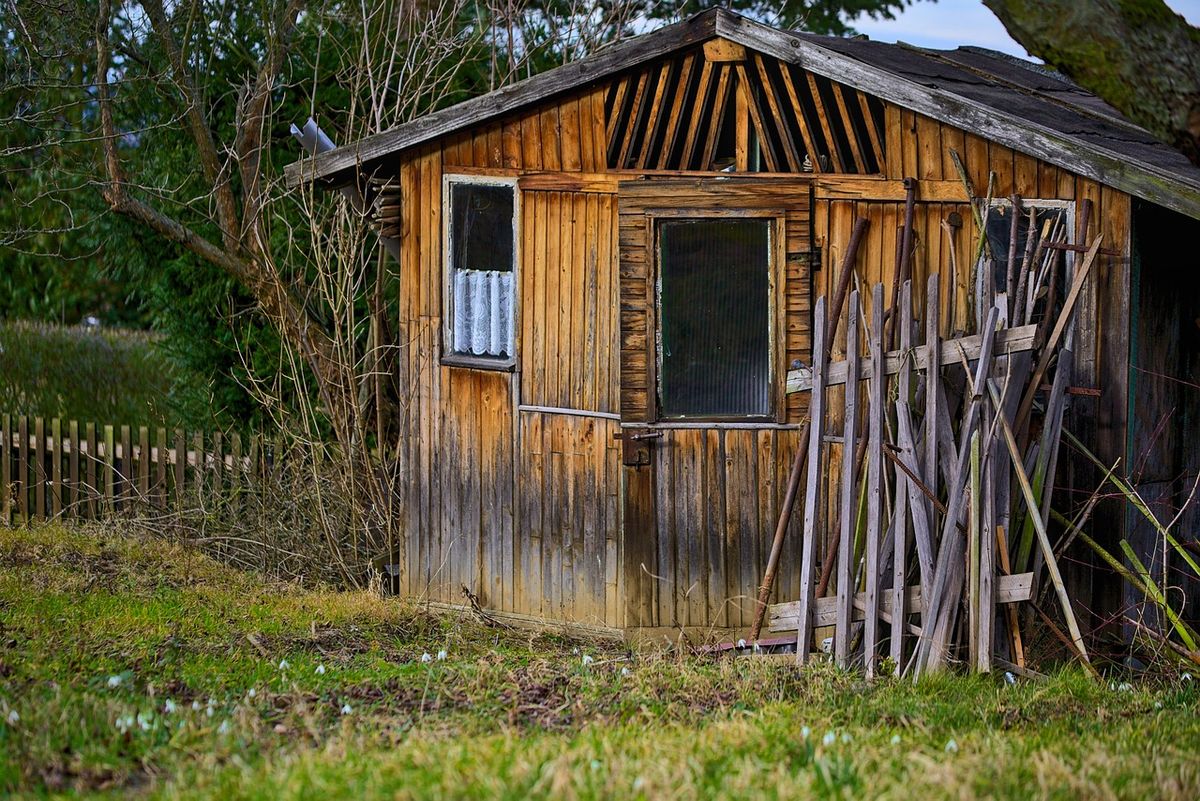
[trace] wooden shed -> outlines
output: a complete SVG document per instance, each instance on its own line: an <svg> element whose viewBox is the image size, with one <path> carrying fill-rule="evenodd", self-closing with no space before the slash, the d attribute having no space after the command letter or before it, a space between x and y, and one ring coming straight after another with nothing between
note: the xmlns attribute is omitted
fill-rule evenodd
<svg viewBox="0 0 1200 801"><path fill-rule="evenodd" d="M953 153L981 195L994 172L992 194L1063 216L1076 245L1102 234L1105 251L1081 298L1067 423L1108 465L1120 460L1152 504L1177 509L1200 466L1200 449L1187 446L1187 432L1200 431L1200 170L1090 94L1040 66L974 48L941 51L777 30L719 9L603 49L593 56L289 166L289 182L360 187L370 203L386 197L383 233L399 241L401 378L414 392L404 416L401 505L405 538L396 560L404 593L459 604L463 584L495 613L612 629L744 629L749 625L808 400L783 392L788 367L812 359L812 299L828 289L857 217L870 221L856 266L862 285L890 281L910 178L915 188L913 278L942 272L976 240L975 219ZM1120 584L1097 580L1085 553L1065 566L1080 609L1099 614L1119 603ZM959 278L942 283L939 318L945 336L964 329L970 288ZM776 598L792 599L800 587L798 514L774 585ZM1099 540L1138 536L1139 520L1115 503L1092 524ZM1086 495L1098 482L1093 470L1065 461L1058 476Z"/></svg>

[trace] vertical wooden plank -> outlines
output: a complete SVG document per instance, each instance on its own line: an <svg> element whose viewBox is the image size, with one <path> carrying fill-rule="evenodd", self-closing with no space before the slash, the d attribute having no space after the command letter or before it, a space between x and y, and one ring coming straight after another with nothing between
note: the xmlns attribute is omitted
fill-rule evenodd
<svg viewBox="0 0 1200 801"><path fill-rule="evenodd" d="M123 424L120 428L120 476L119 489L120 507L122 512L127 512L134 492L134 459L131 427Z"/></svg>
<svg viewBox="0 0 1200 801"><path fill-rule="evenodd" d="M51 506L51 515L56 520L62 518L63 508L63 479L62 475L63 455L63 441L61 420L56 417L51 421L52 455L50 496Z"/></svg>
<svg viewBox="0 0 1200 801"><path fill-rule="evenodd" d="M522 169L527 170L539 170L543 168L543 164L540 115L535 108L526 112L520 121L522 156Z"/></svg>
<svg viewBox="0 0 1200 801"><path fill-rule="evenodd" d="M72 419L69 423L69 434L70 452L68 458L69 467L68 484L68 496L66 509L69 516L78 517L82 514L81 507L80 460L83 444L80 440L79 423Z"/></svg>
<svg viewBox="0 0 1200 801"><path fill-rule="evenodd" d="M29 442L28 419L24 414L18 418L17 476L14 484L17 495L19 522L23 525L27 525L30 519L29 498L29 466L28 462Z"/></svg>
<svg viewBox="0 0 1200 801"><path fill-rule="evenodd" d="M96 426L94 422L87 422L86 427L86 442L87 446L85 471L86 475L86 506L85 510L87 518L94 519L100 510L100 500L101 479L98 479L97 473L100 463Z"/></svg>
<svg viewBox="0 0 1200 801"><path fill-rule="evenodd" d="M886 388L885 370L875 368L871 381L871 400L869 410L867 461L867 525L865 537L865 573L866 579L863 641L864 645L864 666L868 677L874 676L877 653L878 631L879 552L882 532L883 471L882 458ZM871 334L872 358L876 366L884 364L883 317L883 286L877 283L873 288Z"/></svg>
<svg viewBox="0 0 1200 801"><path fill-rule="evenodd" d="M938 429L940 390L940 338L938 297L939 293L939 275L935 273L929 277L927 285L925 347L927 364L925 401L924 480L926 486L936 494L938 486ZM937 510L930 499L926 506L931 531L938 530Z"/></svg>
<svg viewBox="0 0 1200 801"><path fill-rule="evenodd" d="M47 500L46 496L48 477L46 468L49 457L44 418L40 417L35 417L34 478L34 492L35 498L34 519L45 520L47 515Z"/></svg>
<svg viewBox="0 0 1200 801"><path fill-rule="evenodd" d="M980 617L980 556L982 513L982 489L980 432L976 429L970 439L967 551L968 588L967 592L968 642L968 660L973 670L978 666L979 629ZM981 428L986 429L986 402Z"/></svg>
<svg viewBox="0 0 1200 801"><path fill-rule="evenodd" d="M166 509L167 478L169 458L167 432L165 427L158 427L156 433L156 451L153 459L156 471L153 495L155 506L160 509Z"/></svg>
<svg viewBox="0 0 1200 801"><path fill-rule="evenodd" d="M660 71L653 98L651 99L646 121L638 132L641 139L640 147L637 148L634 164L639 169L646 169L650 166L647 162L651 154L650 149L660 124L660 120L664 106L663 95L667 87L674 61L668 60L664 61Z"/></svg>
<svg viewBox="0 0 1200 801"><path fill-rule="evenodd" d="M186 440L184 432L181 428L175 428L174 433L173 472L174 480L172 490L174 497L174 506L177 511L182 511L185 499L186 479L186 470L188 459Z"/></svg>
<svg viewBox="0 0 1200 801"><path fill-rule="evenodd" d="M602 135L596 120L594 99L599 90L593 89L581 95L577 99L579 119L579 169L586 172L605 172L607 168L603 161L596 161L596 155L597 151L595 138ZM603 114L603 105L600 106L601 118Z"/></svg>
<svg viewBox="0 0 1200 801"><path fill-rule="evenodd" d="M831 82L832 93L850 146L854 163L855 172L859 174L867 174L867 170L860 143L847 107L845 96L845 91L853 91L836 82ZM870 118L868 117L868 127Z"/></svg>
<svg viewBox="0 0 1200 801"><path fill-rule="evenodd" d="M150 439L148 426L140 426L138 434L137 469L137 484L138 494L137 503L138 507L144 507L149 501L151 465Z"/></svg>
<svg viewBox="0 0 1200 801"><path fill-rule="evenodd" d="M502 163L505 168L512 169L520 169L523 161L522 146L522 127L520 121L508 119L503 123L501 137Z"/></svg>
<svg viewBox="0 0 1200 801"><path fill-rule="evenodd" d="M113 425L105 425L103 428L104 446L103 461L102 465L103 473L102 487L103 495L102 507L105 514L112 514L116 508L116 499L118 490L116 440L115 432Z"/></svg>
<svg viewBox="0 0 1200 801"><path fill-rule="evenodd" d="M885 103L883 109L883 149L887 154L883 159L883 165L884 173L891 179L899 179L904 176L904 156L901 151L900 140L904 138L904 134L901 130L900 113L900 107L890 103Z"/></svg>
<svg viewBox="0 0 1200 801"><path fill-rule="evenodd" d="M855 593L853 584L854 546L857 502L856 481L857 466L853 457L857 440L859 372L859 319L860 305L858 289L850 293L846 322L846 344L847 378L845 388L840 505L839 513L840 531L837 560L837 610L834 643L835 662L842 668L849 665L853 597ZM881 372L876 361L876 372Z"/></svg>
<svg viewBox="0 0 1200 801"><path fill-rule="evenodd" d="M5 413L0 416L0 526L10 526L12 521L12 467L13 447L11 421L10 413Z"/></svg>
<svg viewBox="0 0 1200 801"><path fill-rule="evenodd" d="M1001 473L998 469L998 441L993 436L988 445L989 455L983 467L982 481L981 524L979 551L978 618L977 660L975 667L979 672L990 672L992 665L993 623L995 616L994 578L996 574L995 564L997 479L1008 481L1008 470ZM985 420L984 432L990 430L990 415ZM995 414L1005 414L1003 408L996 408L991 411Z"/></svg>
<svg viewBox="0 0 1200 801"><path fill-rule="evenodd" d="M780 63L780 71L787 98L791 105L795 120L801 133L806 155L813 172L819 173L824 171L821 165L815 140L798 94L792 74L790 65Z"/></svg>
<svg viewBox="0 0 1200 801"><path fill-rule="evenodd" d="M824 434L825 401L824 397L826 364L825 353L826 312L825 299L822 295L817 301L814 312L813 377L810 405L811 422L808 449L801 569L800 608L797 635L797 661L801 664L808 662L813 626L815 547L817 538L821 536L819 511L821 478L821 459Z"/></svg>
<svg viewBox="0 0 1200 801"><path fill-rule="evenodd" d="M561 123L559 139L561 156L561 163L560 168L565 171L576 172L582 170L580 100L572 97L564 99L559 105L559 112Z"/></svg>
<svg viewBox="0 0 1200 801"><path fill-rule="evenodd" d="M917 166L915 177L926 180L941 180L943 176L943 168L941 130L941 124L923 115L915 115L916 131L916 144Z"/></svg>
<svg viewBox="0 0 1200 801"><path fill-rule="evenodd" d="M704 103L708 95L712 77L713 67L712 63L705 60L702 66L696 95L692 107L689 123L685 131L685 139L680 162L677 166L681 169L690 169L693 162L696 146L700 138L700 131L705 122L703 111Z"/></svg>
<svg viewBox="0 0 1200 801"><path fill-rule="evenodd" d="M732 93L730 84L731 80L732 69L726 65L720 65L718 69L718 77L712 112L702 153L699 169L704 170L712 170L714 157L729 100Z"/></svg>

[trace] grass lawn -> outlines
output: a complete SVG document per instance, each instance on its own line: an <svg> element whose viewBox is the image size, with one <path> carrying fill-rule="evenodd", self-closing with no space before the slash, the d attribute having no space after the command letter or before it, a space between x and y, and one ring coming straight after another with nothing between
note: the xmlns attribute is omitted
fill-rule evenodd
<svg viewBox="0 0 1200 801"><path fill-rule="evenodd" d="M629 652L615 643L485 627L467 618L435 614L371 594L310 591L227 569L193 551L159 541L52 528L0 533L0 794L112 793L171 798L684 798L697 797L800 798L1199 798L1200 789L1200 688L1186 679L1116 690L1074 671L1010 686L998 677L938 677L915 684L885 680L872 684L822 665L800 671L787 660L712 658Z"/></svg>

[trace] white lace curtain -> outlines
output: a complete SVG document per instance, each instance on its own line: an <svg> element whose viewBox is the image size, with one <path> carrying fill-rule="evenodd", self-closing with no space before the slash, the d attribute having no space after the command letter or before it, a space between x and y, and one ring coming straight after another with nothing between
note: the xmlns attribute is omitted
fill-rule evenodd
<svg viewBox="0 0 1200 801"><path fill-rule="evenodd" d="M513 326L514 273L510 271L455 269L453 275L453 348L455 352L482 356L510 356L514 353Z"/></svg>

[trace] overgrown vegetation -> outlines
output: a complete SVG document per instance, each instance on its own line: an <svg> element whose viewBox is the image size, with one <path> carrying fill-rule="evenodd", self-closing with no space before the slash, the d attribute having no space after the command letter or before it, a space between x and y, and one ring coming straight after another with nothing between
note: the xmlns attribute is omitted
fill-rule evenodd
<svg viewBox="0 0 1200 801"><path fill-rule="evenodd" d="M467 618L444 616L368 593L339 593L274 582L228 569L185 547L98 529L85 533L49 528L4 534L0 550L0 791L35 796L62 791L124 790L161 798L387 797L624 798L704 797L1055 798L1193 798L1200 794L1200 690L1179 674L1153 685L1107 684L1067 671L1040 683L942 676L917 683L863 680L822 666L799 671L788 658L717 658L647 650L631 653L615 642L487 627Z"/></svg>
<svg viewBox="0 0 1200 801"><path fill-rule="evenodd" d="M0 413L19 414L111 424L199 427L213 424L208 409L208 390L200 377L176 365L163 353L161 338L138 331L20 322L0 322Z"/></svg>

